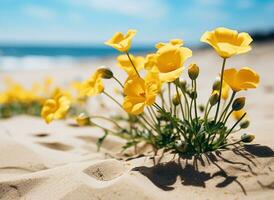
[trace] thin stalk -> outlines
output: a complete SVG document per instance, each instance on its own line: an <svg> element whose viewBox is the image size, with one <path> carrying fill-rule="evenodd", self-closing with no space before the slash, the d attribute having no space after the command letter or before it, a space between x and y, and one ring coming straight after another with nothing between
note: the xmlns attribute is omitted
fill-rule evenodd
<svg viewBox="0 0 274 200"><path fill-rule="evenodd" d="M172 105L171 92L171 83L168 83L168 92L170 107L170 113L172 113Z"/></svg>
<svg viewBox="0 0 274 200"><path fill-rule="evenodd" d="M94 118L101 119L108 121L112 123L116 126L121 129L123 129L117 122L109 118L102 116L90 116L90 118Z"/></svg>
<svg viewBox="0 0 274 200"><path fill-rule="evenodd" d="M123 88L124 88L123 84L119 81L120 80L115 77L115 76L111 77Z"/></svg>
<svg viewBox="0 0 274 200"><path fill-rule="evenodd" d="M196 98L194 98L194 104L195 116L197 124L198 124L198 118L197 109L197 105ZM197 84L195 79L194 81L194 88L196 95L197 93Z"/></svg>
<svg viewBox="0 0 274 200"><path fill-rule="evenodd" d="M224 123L225 125L227 121L230 116L233 112L233 110L231 110L227 116L224 121Z"/></svg>
<svg viewBox="0 0 274 200"><path fill-rule="evenodd" d="M244 113L240 119L235 123L226 135L225 138L225 140L228 136L233 130L240 122L246 115L248 113Z"/></svg>
<svg viewBox="0 0 274 200"><path fill-rule="evenodd" d="M181 89L183 95L185 100L187 109L185 109L187 113L186 114L188 117L188 121L190 117L190 111L189 113L190 108L188 100L186 95L183 89Z"/></svg>
<svg viewBox="0 0 274 200"><path fill-rule="evenodd" d="M179 99L180 106L183 118L185 121L185 116L183 107L181 99L178 88L179 87L175 84L177 95Z"/></svg>
<svg viewBox="0 0 274 200"><path fill-rule="evenodd" d="M150 124L147 120L148 119L144 119L146 118L142 115L139 116L147 123L147 124L150 128L157 132L157 128L156 130L155 127L152 127L154 126Z"/></svg>
<svg viewBox="0 0 274 200"><path fill-rule="evenodd" d="M97 127L110 132L114 134L119 134L109 129L105 128L102 126L98 124L91 121L91 124L95 126L97 126Z"/></svg>
<svg viewBox="0 0 274 200"><path fill-rule="evenodd" d="M221 80L220 86L219 95L217 107L215 116L214 121L215 123L216 121L218 116L219 110L221 99L222 91L223 77L224 70L225 68L226 58L224 58L223 61L221 72L221 78L220 82Z"/></svg>
<svg viewBox="0 0 274 200"><path fill-rule="evenodd" d="M146 107L150 116L150 117L152 120L154 124L158 124L157 123L149 107Z"/></svg>
<svg viewBox="0 0 274 200"><path fill-rule="evenodd" d="M128 57L135 71L138 76L139 78L140 76L140 75L137 70L131 58L130 57L129 53L127 51L126 54Z"/></svg>
<svg viewBox="0 0 274 200"><path fill-rule="evenodd" d="M152 106L151 107L150 106L151 110L157 120L157 115Z"/></svg>
<svg viewBox="0 0 274 200"><path fill-rule="evenodd" d="M165 108L166 105L165 102L164 98L163 93L161 90L159 94L160 94L160 95L162 107Z"/></svg>
<svg viewBox="0 0 274 200"><path fill-rule="evenodd" d="M118 105L120 105L118 106L122 108L122 110L124 110L123 106L115 99L110 95L106 92L104 91L103 93L113 101Z"/></svg>
<svg viewBox="0 0 274 200"><path fill-rule="evenodd" d="M219 123L224 116L225 119L225 116L227 112L227 111L232 103L233 100L236 94L237 93L233 91L233 92L229 101L229 102L222 113L218 121Z"/></svg>
<svg viewBox="0 0 274 200"><path fill-rule="evenodd" d="M209 114L213 106L211 104L210 106L207 113L206 114L204 120L205 118L205 123L207 123L208 117Z"/></svg>
<svg viewBox="0 0 274 200"><path fill-rule="evenodd" d="M205 108L204 115L204 119L206 119L208 107L210 103L210 101L208 100Z"/></svg>

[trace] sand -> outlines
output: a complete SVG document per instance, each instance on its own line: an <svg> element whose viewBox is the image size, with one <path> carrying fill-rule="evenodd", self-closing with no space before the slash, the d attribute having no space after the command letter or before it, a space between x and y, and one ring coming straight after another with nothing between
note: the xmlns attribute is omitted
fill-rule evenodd
<svg viewBox="0 0 274 200"><path fill-rule="evenodd" d="M252 124L247 131L256 135L256 139L252 144L226 150L206 154L200 157L185 158L166 153L163 157L161 151L154 160L149 154L134 158L122 157L120 152L125 140L110 135L103 144L100 152L97 151L96 140L104 134L99 128L69 126L70 121L57 121L49 125L45 124L40 118L27 116L19 116L8 119L0 120L0 199L26 199L43 200L47 199L74 200L96 199L105 200L130 200L202 199L274 199L274 139L273 135L274 121L274 81L273 76L274 64L274 43L268 44L256 44L252 52L248 54L229 59L227 67L236 67L249 66L255 69L261 76L261 84L257 90L252 90L239 94L247 96L247 111ZM121 76L122 72L115 67L115 61L111 60L100 60L95 63L82 63L76 68L49 70L6 72L0 76L8 75L28 86L30 81L38 81L46 75L53 75L59 84L66 84L73 79L84 78L98 66L105 65L110 67ZM204 101L208 95L214 74L217 75L221 61L210 48L194 52L194 57L188 62L197 62L202 70L198 85L200 92L199 101ZM102 108L98 105L92 104L91 108L92 112L100 112L106 115L116 113L120 110L104 99L109 108ZM237 133L234 138L241 137Z"/></svg>

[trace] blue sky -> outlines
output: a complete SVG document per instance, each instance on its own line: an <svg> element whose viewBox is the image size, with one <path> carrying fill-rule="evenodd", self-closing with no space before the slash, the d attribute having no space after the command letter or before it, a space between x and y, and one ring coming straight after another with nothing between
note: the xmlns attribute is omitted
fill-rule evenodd
<svg viewBox="0 0 274 200"><path fill-rule="evenodd" d="M114 32L119 31L125 32L129 28L134 28L138 30L138 34L134 40L135 44L151 44L160 41L166 41L172 38L183 38L186 43L195 43L199 42L199 38L204 31L212 29L218 26L224 26L242 31L263 30L268 30L274 28L274 0L0 0L0 43L69 44L101 44L107 39L112 36Z"/></svg>

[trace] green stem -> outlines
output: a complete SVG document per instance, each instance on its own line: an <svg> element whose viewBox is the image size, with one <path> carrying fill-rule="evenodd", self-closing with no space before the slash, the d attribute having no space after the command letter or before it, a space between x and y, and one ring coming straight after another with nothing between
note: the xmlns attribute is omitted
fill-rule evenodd
<svg viewBox="0 0 274 200"><path fill-rule="evenodd" d="M223 62L221 72L221 78L220 82L221 80L220 86L219 95L217 107L215 116L214 121L215 123L216 121L218 116L221 99L222 93L223 76L223 75L225 67L226 59L225 57L223 60Z"/></svg>
<svg viewBox="0 0 274 200"><path fill-rule="evenodd" d="M140 76L131 58L130 57L129 53L128 52L127 50L126 54L128 57L135 71L138 76L139 78Z"/></svg>
<svg viewBox="0 0 274 200"><path fill-rule="evenodd" d="M123 129L117 122L113 120L103 116L90 116L90 118L104 119L105 120L114 123L112 124L116 124L114 125L121 129Z"/></svg>
<svg viewBox="0 0 274 200"><path fill-rule="evenodd" d="M184 110L183 107L181 99L178 88L178 87L175 83L177 95L179 99L180 106L183 118L185 120Z"/></svg>
<svg viewBox="0 0 274 200"><path fill-rule="evenodd" d="M124 110L123 106L115 99L110 95L106 92L104 91L103 93L112 100L118 105L120 106L118 107L120 107Z"/></svg>
<svg viewBox="0 0 274 200"><path fill-rule="evenodd" d="M198 124L198 120L197 107L196 98L194 98L194 102L195 116L197 124ZM194 88L196 95L197 93L197 84L195 79L194 81Z"/></svg>
<svg viewBox="0 0 274 200"><path fill-rule="evenodd" d="M186 95L183 89L181 89L183 95L185 100L187 109L185 109L187 113L186 114L188 117L188 121L190 117L190 111L189 113L190 108L188 100Z"/></svg>
<svg viewBox="0 0 274 200"><path fill-rule="evenodd" d="M207 123L208 117L209 114L213 106L210 105L210 106L207 113L206 112L205 119L205 125Z"/></svg>
<svg viewBox="0 0 274 200"><path fill-rule="evenodd" d="M233 130L240 122L246 115L248 113L244 113L240 119L235 123L226 135L225 138L225 140L228 136Z"/></svg>
<svg viewBox="0 0 274 200"><path fill-rule="evenodd" d="M236 93L234 90L233 92L229 101L229 102L222 113L219 119L218 124L224 116L225 119L225 116L227 112L227 111L232 103L233 100L236 94Z"/></svg>
<svg viewBox="0 0 274 200"><path fill-rule="evenodd" d="M157 128L156 130L155 127L152 127L154 126L150 124L147 120L148 119L144 119L146 118L141 114L140 116L146 123L150 128L157 132Z"/></svg>
<svg viewBox="0 0 274 200"><path fill-rule="evenodd" d="M102 126L98 124L91 121L91 124L95 126L97 126L97 127L110 132L114 134L119 134L109 129L105 128Z"/></svg>
<svg viewBox="0 0 274 200"><path fill-rule="evenodd" d="M227 116L224 121L224 123L225 125L227 121L230 116L233 112L233 110L231 110Z"/></svg>
<svg viewBox="0 0 274 200"><path fill-rule="evenodd" d="M123 88L124 88L123 84L114 76L113 75L113 79Z"/></svg>
<svg viewBox="0 0 274 200"><path fill-rule="evenodd" d="M159 94L160 94L160 96L163 109L164 108L166 107L164 106L168 107L166 106L164 98L163 93L161 90Z"/></svg>
<svg viewBox="0 0 274 200"><path fill-rule="evenodd" d="M150 117L155 125L156 124L157 124L156 120L155 120L153 115L149 107L146 107L150 116Z"/></svg>
<svg viewBox="0 0 274 200"><path fill-rule="evenodd" d="M210 101L208 99L204 112L204 119L206 119L208 107L210 103Z"/></svg>
<svg viewBox="0 0 274 200"><path fill-rule="evenodd" d="M172 105L171 92L171 83L168 83L168 92L170 107L170 113L172 113Z"/></svg>

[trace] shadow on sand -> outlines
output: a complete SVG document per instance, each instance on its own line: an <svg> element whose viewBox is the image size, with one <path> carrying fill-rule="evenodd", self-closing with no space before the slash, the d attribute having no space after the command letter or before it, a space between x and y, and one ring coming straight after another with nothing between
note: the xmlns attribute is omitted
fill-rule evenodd
<svg viewBox="0 0 274 200"><path fill-rule="evenodd" d="M206 181L207 181L215 177L223 177L222 181L216 184L216 188L222 188L227 186L235 182L241 188L242 192L246 195L246 190L241 182L237 178L237 174L230 175L220 166L220 161L230 165L237 165L236 169L241 170L245 167L252 175L257 175L253 170L257 165L254 159L260 157L269 158L274 157L274 153L272 149L266 146L256 145L245 145L241 147L236 147L232 151L235 155L243 157L240 162L233 160L227 159L222 155L222 151L218 151L204 154L200 156L188 156L180 155L178 159L165 163L160 163L150 167L143 166L132 169L134 171L138 171L149 179L154 185L163 190L169 191L174 189L174 185L178 178L180 179L182 185L188 186L189 185L199 187L206 187ZM199 166L205 166L208 165L213 165L218 168L217 172L213 173L208 172L199 170ZM263 184L257 183L262 187Z"/></svg>

